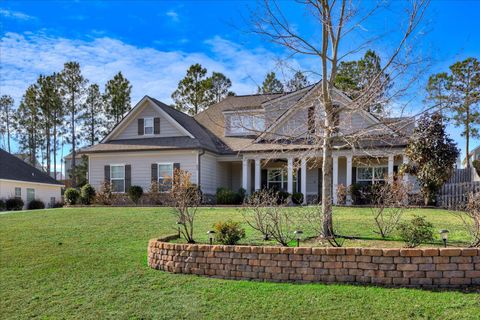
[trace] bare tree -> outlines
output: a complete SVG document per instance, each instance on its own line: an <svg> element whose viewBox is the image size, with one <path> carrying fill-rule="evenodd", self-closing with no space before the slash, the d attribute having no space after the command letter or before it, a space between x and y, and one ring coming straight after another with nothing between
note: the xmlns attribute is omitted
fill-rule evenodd
<svg viewBox="0 0 480 320"><path fill-rule="evenodd" d="M454 215L461 219L462 223L463 221L464 228L471 238L470 247L480 247L480 193L473 194L473 193L469 195L469 199L466 207L462 208L458 211L454 211Z"/></svg>
<svg viewBox="0 0 480 320"><path fill-rule="evenodd" d="M175 169L173 174L172 185L172 189L170 193L170 200L171 204L174 208L178 223L181 225L181 232L188 243L195 243L194 236L194 222L197 211L202 199L201 193L197 186L193 185L191 182L191 173L180 169Z"/></svg>
<svg viewBox="0 0 480 320"><path fill-rule="evenodd" d="M322 154L322 203L323 233L326 238L334 237L332 213L332 193L333 147L348 146L352 148L357 147L360 140L375 131L383 130L386 125L386 121L366 130L340 133L338 117L339 109L335 102L335 97L340 95L333 85L336 79L339 62L354 54L374 45L380 36L368 39L351 49L344 43L350 40L369 18L381 14L382 2L365 11L365 7L353 1L343 0L306 0L297 2L313 19L321 31L319 38L302 33L300 28L286 17L279 2L265 0L261 9L252 14L253 32L273 43L288 49L292 53L290 57L298 55L319 58L319 73L321 80L319 93L313 102L320 114L313 128L309 128L307 135L308 143L313 146L303 156L316 151ZM400 80L403 86L387 94L379 95L379 91L387 87L383 81L393 81L408 73L414 64L419 64L419 59L412 54L410 39L414 37L428 5L429 0L414 0L409 2L406 11L406 23L398 38L397 43L389 48L390 53L376 75L372 75L367 86L360 88L361 92L356 93L354 99L347 100L345 109L354 112L379 103L378 98L383 99L382 104L386 104L403 94L417 78L413 76ZM293 131L282 135L278 140L298 140L306 133ZM390 77L383 77L387 71Z"/></svg>

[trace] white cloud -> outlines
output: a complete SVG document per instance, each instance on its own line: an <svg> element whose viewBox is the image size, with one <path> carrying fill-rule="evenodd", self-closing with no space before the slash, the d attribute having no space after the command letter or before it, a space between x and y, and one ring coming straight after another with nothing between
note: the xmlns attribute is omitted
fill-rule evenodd
<svg viewBox="0 0 480 320"><path fill-rule="evenodd" d="M21 12L8 10L6 9L0 9L0 16L2 16L8 18L16 19L21 20L31 20L36 18Z"/></svg>
<svg viewBox="0 0 480 320"><path fill-rule="evenodd" d="M249 49L220 37L215 37L206 41L208 52L161 51L153 48L141 48L109 37L98 37L88 41L55 37L44 34L30 34L6 33L0 41L0 49L2 53L2 67L0 71L0 93L12 95L18 103L27 86L35 81L39 74L50 74L61 70L65 62L73 60L80 62L84 76L93 82L98 83L101 87L120 70L132 82L132 103L136 103L145 95L150 95L171 104L170 96L190 65L199 63L210 71L224 72L233 82L232 90L240 94L255 94L257 85L262 81L266 72L275 68L274 53L261 48Z"/></svg>
<svg viewBox="0 0 480 320"><path fill-rule="evenodd" d="M170 10L165 13L166 15L166 16L170 17L173 22L178 22L179 20L179 16L177 12L173 10Z"/></svg>

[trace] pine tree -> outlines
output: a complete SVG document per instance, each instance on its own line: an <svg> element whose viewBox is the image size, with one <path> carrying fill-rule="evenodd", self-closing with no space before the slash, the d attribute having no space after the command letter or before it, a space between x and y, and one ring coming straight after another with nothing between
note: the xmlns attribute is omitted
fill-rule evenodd
<svg viewBox="0 0 480 320"><path fill-rule="evenodd" d="M276 74L273 72L269 72L266 76L264 81L263 82L261 87L258 87L258 93L264 94L275 93L283 93L284 91L283 85L280 80L276 79Z"/></svg>
<svg viewBox="0 0 480 320"><path fill-rule="evenodd" d="M0 98L0 132L3 136L5 142L4 145L7 149L10 154L11 152L11 136L12 124L13 110L14 100L11 96L7 95L2 95Z"/></svg>
<svg viewBox="0 0 480 320"><path fill-rule="evenodd" d="M128 79L124 78L123 74L119 72L112 78L114 79L109 80L105 86L104 100L105 104L105 108L107 117L111 121L108 121L108 130L110 130L117 124L121 121L124 116L131 108L131 91L132 87Z"/></svg>
<svg viewBox="0 0 480 320"><path fill-rule="evenodd" d="M87 96L83 108L84 112L80 118L82 127L82 137L90 146L101 140L101 139L105 133L105 124L104 105L104 101L100 92L98 84L91 84L88 88L87 92Z"/></svg>
<svg viewBox="0 0 480 320"><path fill-rule="evenodd" d="M291 92L299 90L306 87L310 85L310 84L307 78L302 72L298 71L294 74L293 78L288 81L286 85L288 93L289 92Z"/></svg>
<svg viewBox="0 0 480 320"><path fill-rule="evenodd" d="M216 103L220 102L222 100L228 95L234 93L229 90L232 85L232 81L223 74L218 72L213 72L211 78L210 76L211 82L211 89L210 91L212 100Z"/></svg>
<svg viewBox="0 0 480 320"><path fill-rule="evenodd" d="M68 115L66 121L70 131L66 141L72 145L72 171L75 171L77 154L76 152L79 142L77 129L76 125L78 120L78 117L81 112L82 102L87 81L81 73L79 62L68 62L64 64L64 68L60 74L60 76L62 87L62 93L65 102L65 106L68 111ZM76 186L76 181L75 176L72 176L72 182L73 186Z"/></svg>
<svg viewBox="0 0 480 320"><path fill-rule="evenodd" d="M206 77L207 69L203 68L200 64L194 64L189 67L185 76L178 84L177 89L173 92L172 97L175 103L175 108L179 110L190 114L191 115L195 115L207 108L214 102L211 95L212 83L212 79Z"/></svg>

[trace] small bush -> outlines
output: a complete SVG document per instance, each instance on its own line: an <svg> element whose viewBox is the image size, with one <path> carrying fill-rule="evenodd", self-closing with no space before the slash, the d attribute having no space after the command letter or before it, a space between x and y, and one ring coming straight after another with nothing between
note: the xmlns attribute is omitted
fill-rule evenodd
<svg viewBox="0 0 480 320"><path fill-rule="evenodd" d="M113 196L111 189L111 185L110 182L104 182L101 187L99 192L97 194L94 202L105 205L109 205L112 204Z"/></svg>
<svg viewBox="0 0 480 320"><path fill-rule="evenodd" d="M242 188L241 187L238 191L239 201L240 199L240 204L244 202L245 200L246 194L246 190Z"/></svg>
<svg viewBox="0 0 480 320"><path fill-rule="evenodd" d="M45 205L42 201L38 200L33 200L28 204L27 209L30 210L45 209Z"/></svg>
<svg viewBox="0 0 480 320"><path fill-rule="evenodd" d="M60 202L56 202L50 207L55 208L62 208L64 205L64 203Z"/></svg>
<svg viewBox="0 0 480 320"><path fill-rule="evenodd" d="M0 211L4 211L6 208L5 201L2 199L0 199Z"/></svg>
<svg viewBox="0 0 480 320"><path fill-rule="evenodd" d="M136 204L138 204L139 201L143 194L143 191L142 187L138 186L130 186L128 190L128 195L131 200Z"/></svg>
<svg viewBox="0 0 480 320"><path fill-rule="evenodd" d="M69 188L65 191L64 196L65 202L69 205L76 205L80 197L80 194L78 190L73 188Z"/></svg>
<svg viewBox="0 0 480 320"><path fill-rule="evenodd" d="M225 222L220 221L215 224L214 227L216 233L215 236L217 241L225 245L233 245L237 244L239 240L245 237L245 229L241 228L240 223L229 220Z"/></svg>
<svg viewBox="0 0 480 320"><path fill-rule="evenodd" d="M228 205L241 204L243 201L240 194L226 188L220 187L222 188L218 188L216 194L216 198L217 204L223 204Z"/></svg>
<svg viewBox="0 0 480 320"><path fill-rule="evenodd" d="M408 247L413 248L423 243L429 242L434 240L434 229L433 231L434 226L423 217L416 216L409 222L405 222L400 224L398 228L401 237Z"/></svg>
<svg viewBox="0 0 480 320"><path fill-rule="evenodd" d="M338 205L346 205L347 197L347 189L345 185L341 184L337 186L336 194L337 192L337 201Z"/></svg>
<svg viewBox="0 0 480 320"><path fill-rule="evenodd" d="M303 199L304 197L302 193L298 192L292 194L292 201L293 203L298 205L303 203Z"/></svg>
<svg viewBox="0 0 480 320"><path fill-rule="evenodd" d="M278 192L277 193L277 204L282 204L286 203L286 202L290 195L288 192L284 191L280 191Z"/></svg>
<svg viewBox="0 0 480 320"><path fill-rule="evenodd" d="M95 189L88 183L81 187L80 194L80 199L82 204L89 205L94 201L96 194L96 193Z"/></svg>
<svg viewBox="0 0 480 320"><path fill-rule="evenodd" d="M22 210L24 205L24 201L20 198L10 198L6 200L5 205L7 211L15 211Z"/></svg>

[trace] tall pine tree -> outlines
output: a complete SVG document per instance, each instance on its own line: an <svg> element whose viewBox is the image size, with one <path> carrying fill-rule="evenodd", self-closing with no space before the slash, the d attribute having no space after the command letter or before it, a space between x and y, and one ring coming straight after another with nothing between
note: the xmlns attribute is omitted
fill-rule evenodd
<svg viewBox="0 0 480 320"><path fill-rule="evenodd" d="M213 102L210 90L212 87L212 79L207 77L207 69L202 67L200 64L194 64L189 67L185 76L178 84L177 89L173 92L172 97L175 103L175 108L191 115L195 115L207 108Z"/></svg>
<svg viewBox="0 0 480 320"><path fill-rule="evenodd" d="M104 101L100 92L98 84L92 84L88 87L86 99L83 107L84 111L80 118L82 127L82 136L83 140L87 142L90 146L101 140L101 139L106 132L105 123L104 105Z"/></svg>
<svg viewBox="0 0 480 320"><path fill-rule="evenodd" d="M104 97L105 107L107 118L111 120L108 123L108 130L110 130L117 124L121 121L124 116L131 108L131 91L132 87L130 84L129 80L125 78L121 72L118 72L113 78L106 83Z"/></svg>
<svg viewBox="0 0 480 320"><path fill-rule="evenodd" d="M210 91L213 102L217 103L224 99L227 95L230 95L235 94L229 90L232 85L232 81L223 74L218 72L213 72L211 77L210 78L211 83L211 87Z"/></svg>
<svg viewBox="0 0 480 320"><path fill-rule="evenodd" d="M293 78L288 81L286 85L287 91L290 92L296 91L306 87L310 85L310 84L307 78L302 72L298 71L294 74Z"/></svg>
<svg viewBox="0 0 480 320"><path fill-rule="evenodd" d="M13 110L14 100L11 96L7 95L2 95L0 98L0 134L2 134L4 141L4 146L11 154L11 134L12 126Z"/></svg>
<svg viewBox="0 0 480 320"><path fill-rule="evenodd" d="M266 75L261 87L258 87L258 93L264 94L277 93L282 93L284 92L284 88L282 82L276 78L276 74L273 72L271 72Z"/></svg>

